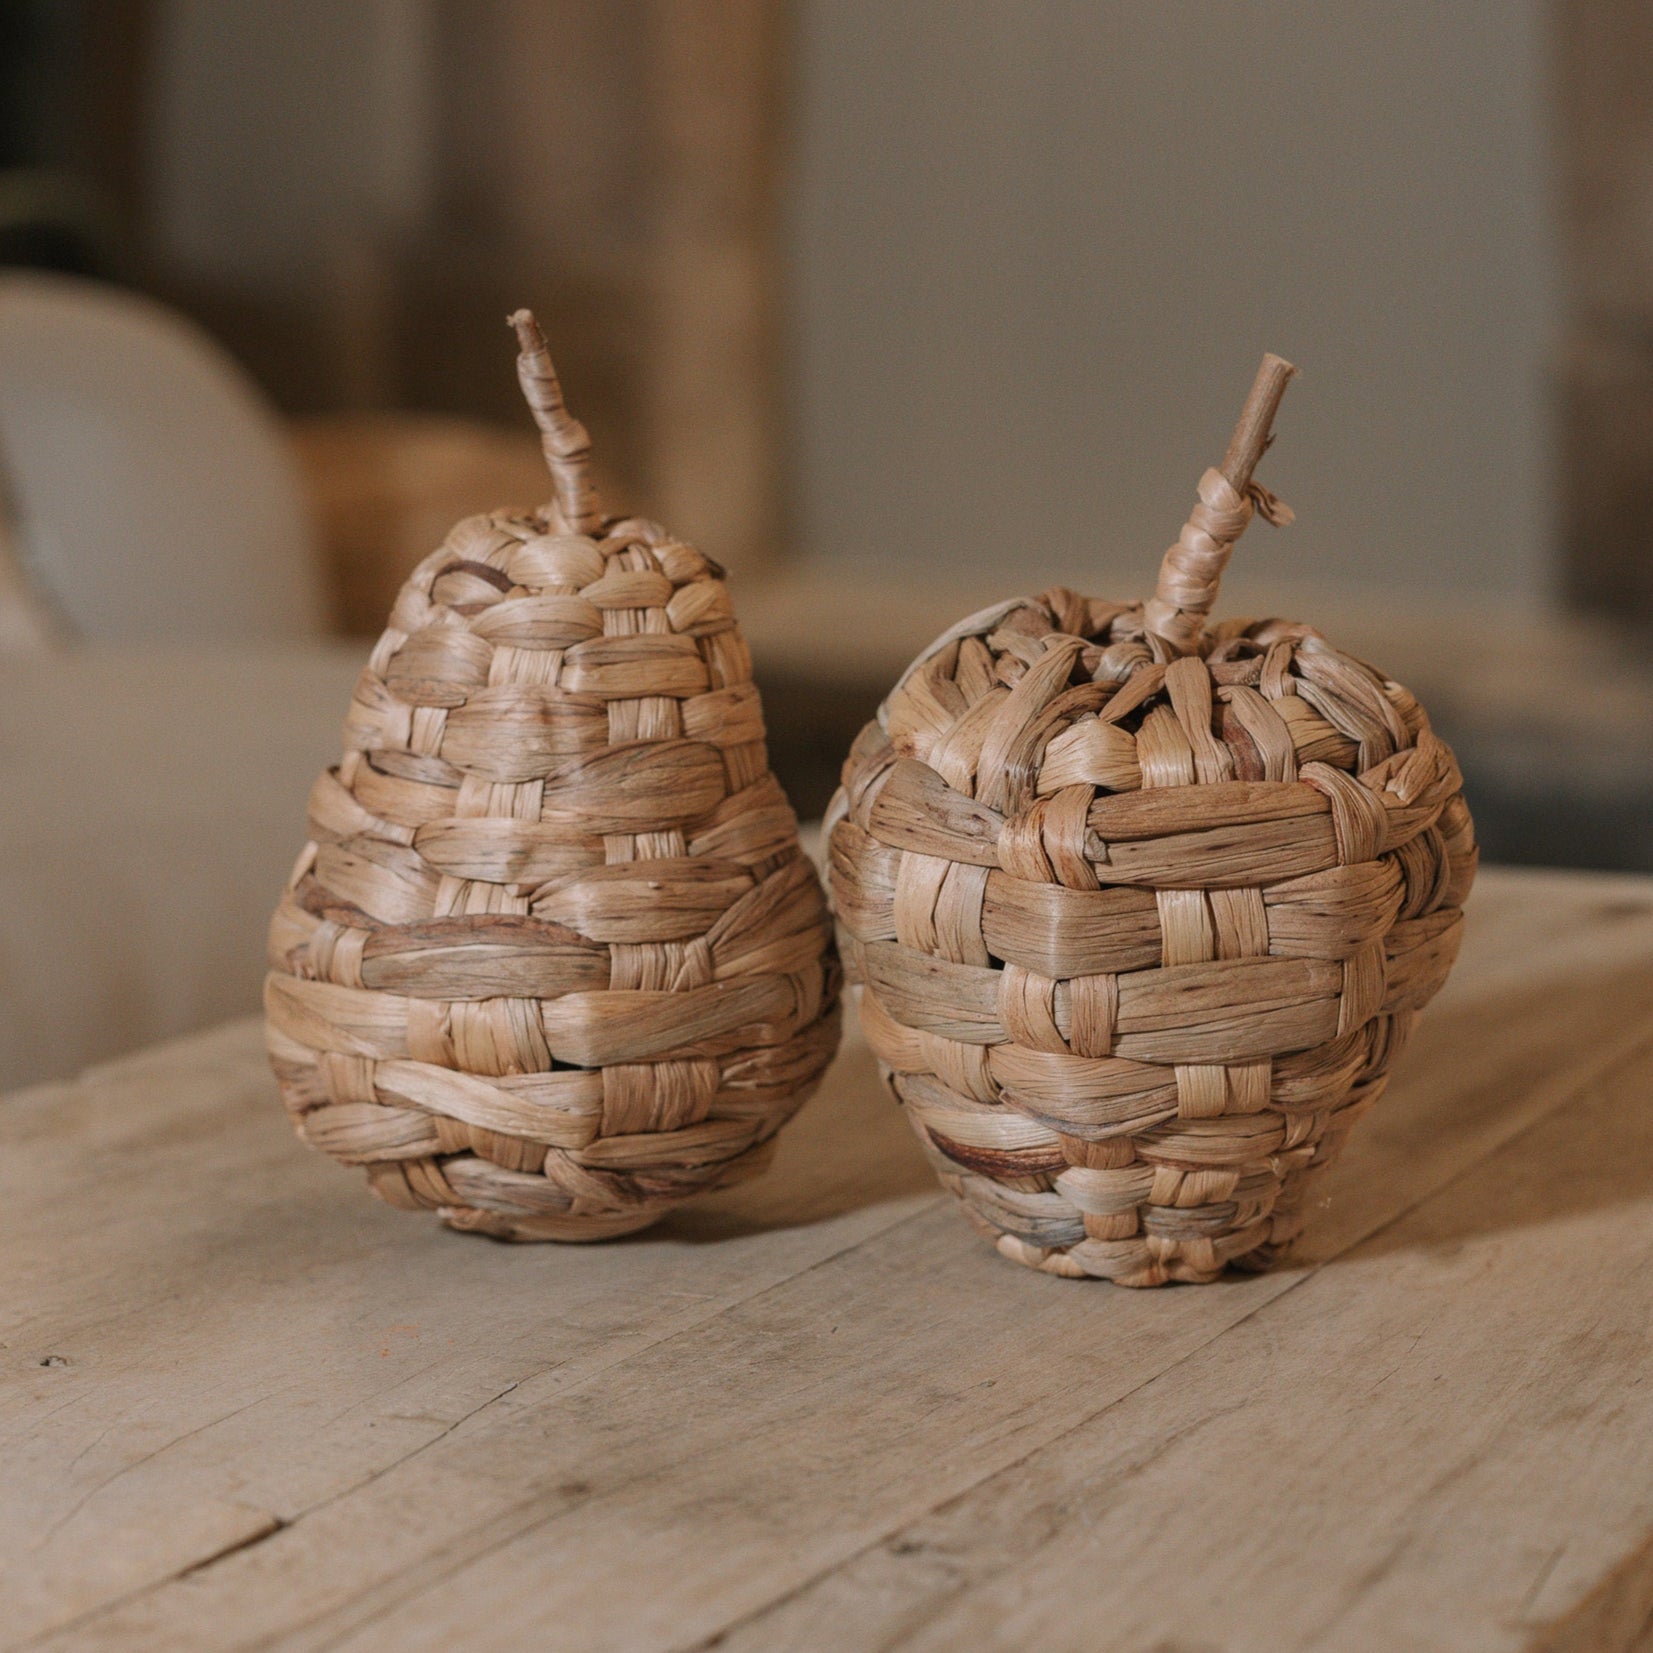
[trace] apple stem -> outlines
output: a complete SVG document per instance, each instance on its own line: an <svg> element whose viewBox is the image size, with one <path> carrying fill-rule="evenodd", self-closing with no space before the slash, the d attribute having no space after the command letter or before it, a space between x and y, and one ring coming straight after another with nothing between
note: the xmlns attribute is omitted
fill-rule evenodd
<svg viewBox="0 0 1653 1653"><path fill-rule="evenodd" d="M1258 508L1273 523L1283 525L1291 520L1291 512L1252 479L1255 468L1273 440L1273 422L1286 388L1298 369L1273 353L1264 356L1219 469L1207 472L1200 485L1200 498L1177 540L1164 554L1155 596L1144 608L1144 626L1183 653L1194 652L1216 599L1221 578L1234 544Z"/></svg>
<svg viewBox="0 0 1653 1653"><path fill-rule="evenodd" d="M520 345L517 366L520 386L540 432L542 448L554 487L556 509L565 530L579 535L598 531L604 518L589 472L591 441L584 425L568 413L544 335L530 310L520 308L508 318Z"/></svg>

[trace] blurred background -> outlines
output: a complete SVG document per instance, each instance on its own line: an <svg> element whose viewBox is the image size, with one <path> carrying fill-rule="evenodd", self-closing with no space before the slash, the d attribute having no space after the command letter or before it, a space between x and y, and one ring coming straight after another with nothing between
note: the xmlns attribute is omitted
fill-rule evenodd
<svg viewBox="0 0 1653 1653"><path fill-rule="evenodd" d="M0 1083L50 1075L255 1003L262 927L357 670L403 576L463 514L547 493L502 318L523 302L539 311L612 504L658 517L729 566L765 693L776 766L805 815L821 811L848 743L906 659L958 615L1057 580L1098 594L1143 595L1267 348L1301 365L1263 475L1299 514L1288 532L1256 526L1235 553L1225 611L1297 614L1412 686L1458 749L1489 858L1653 871L1653 13L1638 0L1194 0L280 0L4 0L0 5Z"/></svg>

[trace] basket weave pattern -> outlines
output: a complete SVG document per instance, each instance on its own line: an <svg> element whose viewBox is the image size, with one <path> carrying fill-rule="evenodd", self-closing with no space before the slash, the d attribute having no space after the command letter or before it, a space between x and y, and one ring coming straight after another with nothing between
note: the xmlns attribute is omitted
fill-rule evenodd
<svg viewBox="0 0 1653 1653"><path fill-rule="evenodd" d="M717 566L649 521L601 519L588 487L556 469L571 444L559 401L544 422L560 501L541 515L468 518L410 577L362 676L346 721L344 761L319 777L310 800L310 839L272 923L266 1000L269 1047L287 1107L307 1142L367 1171L373 1189L394 1206L435 1209L450 1226L519 1239L593 1239L641 1228L679 1200L761 1170L780 1127L811 1092L838 1044L838 972L820 883L798 843L792 809L767 765L764 724L747 653Z"/></svg>
<svg viewBox="0 0 1653 1653"><path fill-rule="evenodd" d="M977 615L922 656L857 742L829 818L832 889L848 975L862 984L862 1025L941 1178L1007 1256L1057 1274L1102 1276L1133 1285L1213 1278L1230 1261L1264 1264L1298 1232L1305 1175L1332 1158L1354 1119L1378 1097L1416 1011L1441 984L1455 956L1476 853L1455 763L1411 695L1330 648L1312 629L1276 623L1217 630L1204 653L1170 659L1142 629L1142 607L1087 602L1061 590Z"/></svg>
<svg viewBox="0 0 1653 1653"><path fill-rule="evenodd" d="M1354 1120L1377 1099L1417 1012L1442 983L1456 955L1477 853L1456 763L1412 694L1295 622L1205 624L1231 546L1257 509L1279 522L1290 514L1249 478L1291 367L1268 357L1223 471L1211 470L1149 605L1090 601L1062 588L995 606L947 632L910 667L853 747L827 820L832 893L847 976L861 985L861 1025L940 1178L1004 1256L1054 1274L1144 1286L1214 1279L1229 1264L1264 1267L1299 1233L1307 1180L1334 1157Z"/></svg>

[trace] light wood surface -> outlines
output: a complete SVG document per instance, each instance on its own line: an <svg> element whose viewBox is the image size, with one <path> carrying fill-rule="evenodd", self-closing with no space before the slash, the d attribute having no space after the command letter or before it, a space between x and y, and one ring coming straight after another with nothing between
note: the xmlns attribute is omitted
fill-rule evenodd
<svg viewBox="0 0 1653 1653"><path fill-rule="evenodd" d="M1489 872L1472 899L1464 960L1316 1204L1296 1263L1261 1278L1144 1294L1029 1275L982 1247L935 1185L858 1040L783 1141L773 1174L687 1209L638 1239L579 1249L506 1247L375 1207L341 1170L292 1142L249 1020L0 1102L0 1646L90 1649L350 1648L1097 1649L1618 1649L1636 1646L1653 1608L1653 880Z"/></svg>

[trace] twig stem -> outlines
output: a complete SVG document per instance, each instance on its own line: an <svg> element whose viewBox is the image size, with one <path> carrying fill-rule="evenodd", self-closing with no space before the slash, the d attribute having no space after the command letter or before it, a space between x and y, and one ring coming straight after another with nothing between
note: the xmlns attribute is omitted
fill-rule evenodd
<svg viewBox="0 0 1653 1653"><path fill-rule="evenodd" d="M1278 355L1265 354L1219 469L1237 490L1244 494L1257 464L1272 441L1272 425L1287 386L1298 369Z"/></svg>
<svg viewBox="0 0 1653 1653"><path fill-rule="evenodd" d="M588 534L600 529L603 514L590 475L590 438L583 424L568 413L545 338L531 311L521 308L508 319L519 340L518 380L540 432L542 448L553 481L556 508L566 532Z"/></svg>
<svg viewBox="0 0 1653 1653"><path fill-rule="evenodd" d="M1154 597L1144 607L1144 625L1182 654L1196 650L1217 596L1219 584L1233 546L1252 515L1252 479L1255 468L1272 440L1272 425L1285 390L1296 369L1281 357L1268 353L1262 361L1220 467L1220 476L1233 491L1232 496L1217 482L1201 484L1201 498L1176 541L1164 554ZM1259 491L1257 496L1273 521L1290 520L1273 499Z"/></svg>

